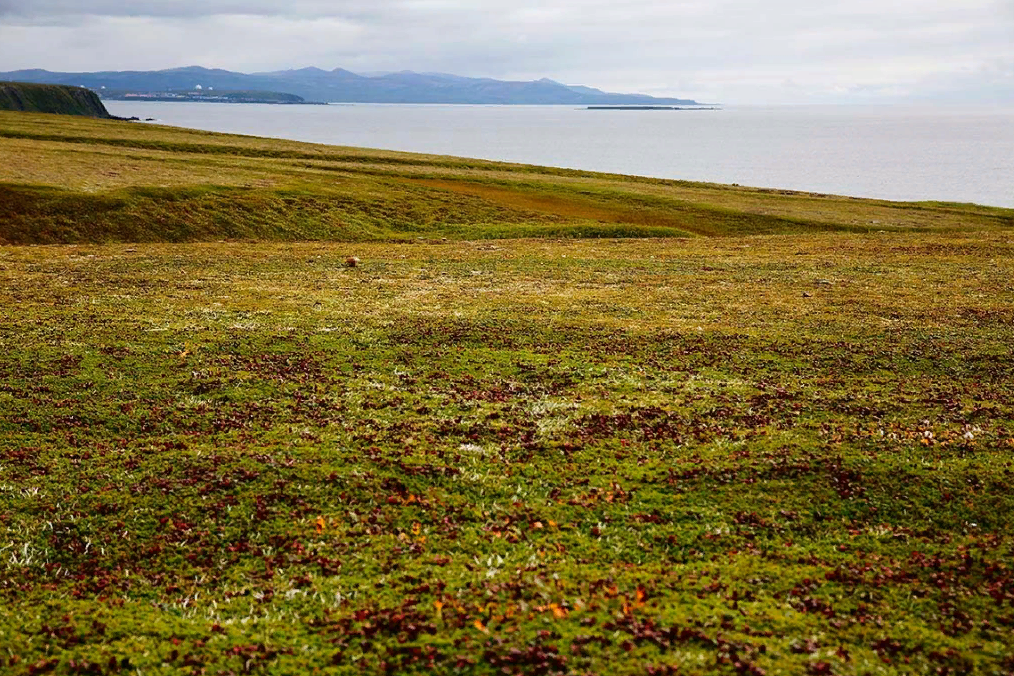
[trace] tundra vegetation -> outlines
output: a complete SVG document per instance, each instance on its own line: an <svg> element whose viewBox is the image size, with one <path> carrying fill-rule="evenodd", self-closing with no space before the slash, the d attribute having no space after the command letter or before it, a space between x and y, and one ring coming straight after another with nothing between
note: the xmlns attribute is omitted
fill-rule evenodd
<svg viewBox="0 0 1014 676"><path fill-rule="evenodd" d="M1014 212L970 205L897 203L646 179L220 135L96 120L0 113L0 354L0 672L15 674L475 673L522 674L1014 674L1014 230Z"/></svg>

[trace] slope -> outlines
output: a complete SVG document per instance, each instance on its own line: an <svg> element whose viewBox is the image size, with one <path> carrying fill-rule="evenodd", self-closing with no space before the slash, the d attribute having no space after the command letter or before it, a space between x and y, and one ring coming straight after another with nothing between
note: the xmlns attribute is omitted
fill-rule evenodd
<svg viewBox="0 0 1014 676"><path fill-rule="evenodd" d="M732 236L815 232L920 231L962 231L1010 228L1014 223L1014 211L973 205L891 202L604 174L458 158L328 146L109 121L0 113L0 244L252 240L408 241L443 238L465 240L526 237L577 238Z"/></svg>

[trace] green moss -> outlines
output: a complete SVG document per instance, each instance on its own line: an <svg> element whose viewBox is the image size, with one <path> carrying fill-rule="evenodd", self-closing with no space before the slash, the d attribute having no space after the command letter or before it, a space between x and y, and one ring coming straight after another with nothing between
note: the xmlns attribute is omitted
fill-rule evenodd
<svg viewBox="0 0 1014 676"><path fill-rule="evenodd" d="M817 233L741 238L511 240L432 243L134 244L0 248L0 570L0 645L12 673L117 671L303 672L636 673L678 664L681 673L1003 673L1013 660L1011 610L1014 501L1008 489L1014 430L1008 289L1014 254L1006 233ZM187 209L219 191L190 187L173 208ZM278 199L306 199L305 190L287 190Z"/></svg>
<svg viewBox="0 0 1014 676"><path fill-rule="evenodd" d="M968 205L913 205L622 177L264 140L53 116L0 114L7 135L0 143L0 238L33 246L0 246L0 671L6 674L228 673L711 674L1005 674L1014 669L1014 497L1011 493L1014 392L1011 211Z"/></svg>

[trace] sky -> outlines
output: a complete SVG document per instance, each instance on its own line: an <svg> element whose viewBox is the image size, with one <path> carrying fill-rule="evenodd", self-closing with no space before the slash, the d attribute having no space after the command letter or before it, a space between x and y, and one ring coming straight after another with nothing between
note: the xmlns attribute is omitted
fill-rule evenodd
<svg viewBox="0 0 1014 676"><path fill-rule="evenodd" d="M248 72L307 67L342 68L361 73L407 70L515 80L551 79L614 91L678 97L729 104L816 103L868 103L909 101L1014 103L1014 0L486 0L482 2L455 0L0 0L0 71L35 68L58 71L149 70L194 65Z"/></svg>

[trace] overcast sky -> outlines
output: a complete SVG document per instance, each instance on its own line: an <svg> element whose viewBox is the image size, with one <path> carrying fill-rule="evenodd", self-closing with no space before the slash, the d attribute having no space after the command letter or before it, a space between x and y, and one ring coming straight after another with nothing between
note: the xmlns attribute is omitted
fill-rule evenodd
<svg viewBox="0 0 1014 676"><path fill-rule="evenodd" d="M483 0L21 0L0 0L0 71L34 68L63 71L142 70L198 65L250 72L312 66L368 72L410 69L519 80L546 78L616 91L678 96L725 103L875 102L909 98L1014 102L1014 0Z"/></svg>

